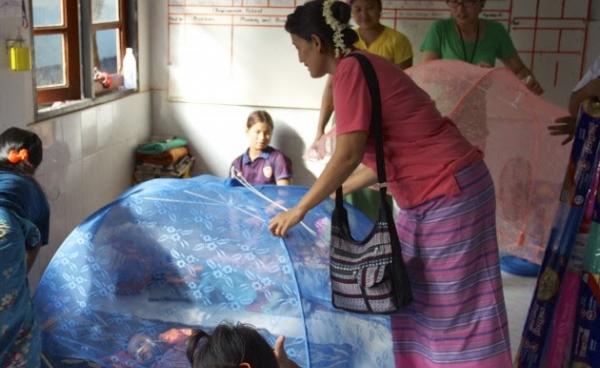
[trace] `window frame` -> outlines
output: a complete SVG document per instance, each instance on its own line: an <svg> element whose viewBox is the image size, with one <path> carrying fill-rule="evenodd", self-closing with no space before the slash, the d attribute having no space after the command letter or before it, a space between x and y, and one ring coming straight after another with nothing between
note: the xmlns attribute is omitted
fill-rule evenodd
<svg viewBox="0 0 600 368"><path fill-rule="evenodd" d="M104 30L117 29L119 33L119 55L117 55L117 73L119 73L122 67L122 61L127 47L128 33L127 26L128 22L127 11L127 0L117 0L119 4L119 20L117 21L104 22L95 24L91 16L90 17L90 25L91 41L90 45L92 53L92 68L99 64L97 52L97 47L94 47L96 40L96 32Z"/></svg>
<svg viewBox="0 0 600 368"><path fill-rule="evenodd" d="M76 70L72 75L76 76L77 86L71 86L74 92L69 96L56 93L57 88L37 87L34 68L33 86L35 109L34 113L36 121L77 111L85 108L117 99L136 92L138 90L121 90L117 88L113 88L98 92L94 89L94 49L93 44L95 36L95 30L101 30L106 23L94 25L92 21L92 0L61 0L63 5L68 4L76 10L77 21L74 28L78 37L77 42L69 45L76 49L78 54L78 62L68 66ZM138 22L137 15L138 9L137 0L118 0L120 9L119 13L120 21L111 23L107 28L115 28L112 24L119 24L119 54L117 58L118 67L118 74L126 48L131 47L137 54L138 46ZM45 27L38 27L34 30L32 21L31 31L32 49L35 54L34 37L42 32L53 33ZM55 102L63 102L57 107L49 106ZM29 0L29 9L33 9L33 0ZM65 6L63 13L67 12ZM71 20L73 15L69 13ZM65 59L65 63L70 62Z"/></svg>
<svg viewBox="0 0 600 368"><path fill-rule="evenodd" d="M64 45L63 60L65 75L65 86L55 87L37 87L37 83L34 84L37 91L37 104L45 104L57 101L75 100L81 98L81 75L79 67L81 63L79 32L79 11L77 1L60 0L62 4L62 10L63 24L59 26L33 27L33 20L32 23L32 41L35 36L48 35L62 35Z"/></svg>

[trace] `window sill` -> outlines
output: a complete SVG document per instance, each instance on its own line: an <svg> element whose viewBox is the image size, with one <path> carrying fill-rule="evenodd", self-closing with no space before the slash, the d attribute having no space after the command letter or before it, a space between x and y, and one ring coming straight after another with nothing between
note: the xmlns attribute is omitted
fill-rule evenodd
<svg viewBox="0 0 600 368"><path fill-rule="evenodd" d="M35 114L34 122L38 122L61 116L92 107L117 100L139 92L139 90L116 90L112 92L107 92L92 99L88 98L86 99L67 101L60 103L60 105L40 107Z"/></svg>

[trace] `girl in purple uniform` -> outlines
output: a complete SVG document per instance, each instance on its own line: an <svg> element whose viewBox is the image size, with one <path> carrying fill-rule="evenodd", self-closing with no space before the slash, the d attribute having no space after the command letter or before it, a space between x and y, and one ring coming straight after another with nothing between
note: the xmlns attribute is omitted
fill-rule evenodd
<svg viewBox="0 0 600 368"><path fill-rule="evenodd" d="M249 147L245 152L234 160L231 166L231 170L232 176L242 175L250 184L256 185L267 184L287 185L291 184L292 178L292 168L291 161L283 153L269 145L272 136L273 128L273 122L271 117L266 111L258 110L251 113L247 120L247 128L246 132L249 142Z"/></svg>

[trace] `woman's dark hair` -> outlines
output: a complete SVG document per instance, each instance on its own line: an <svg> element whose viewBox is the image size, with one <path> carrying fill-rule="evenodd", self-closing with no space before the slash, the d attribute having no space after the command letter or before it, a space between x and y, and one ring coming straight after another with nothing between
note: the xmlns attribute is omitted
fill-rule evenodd
<svg viewBox="0 0 600 368"><path fill-rule="evenodd" d="M212 335L208 335L205 331L198 330L189 338L187 349L187 356L193 368L238 368L241 363L245 362L250 364L254 368L279 368L278 364L272 348L266 341L251 325L239 324L234 325L226 323L216 327Z"/></svg>
<svg viewBox="0 0 600 368"><path fill-rule="evenodd" d="M35 171L41 162L43 157L43 151L42 142L38 135L30 131L15 127L11 127L0 134L0 170L11 171L27 175L33 175ZM18 162L14 163L9 160L9 156L12 150L19 152L24 149L27 151L27 159L20 159Z"/></svg>
<svg viewBox="0 0 600 368"><path fill-rule="evenodd" d="M328 51L334 50L333 37L333 30L325 21L323 14L323 0L311 0L302 5L296 7L295 11L287 16L285 27L286 31L299 37L309 42L313 34L318 36L324 44ZM346 3L339 1L335 1L331 6L332 15L341 25L347 25L350 19L351 13L351 7ZM342 32L344 43L349 49L358 39L358 35L350 27L346 27Z"/></svg>
<svg viewBox="0 0 600 368"><path fill-rule="evenodd" d="M269 113L263 110L256 110L251 113L248 117L246 127L247 125L247 129L251 128L254 124L261 122L267 124L273 132L274 126L273 121Z"/></svg>

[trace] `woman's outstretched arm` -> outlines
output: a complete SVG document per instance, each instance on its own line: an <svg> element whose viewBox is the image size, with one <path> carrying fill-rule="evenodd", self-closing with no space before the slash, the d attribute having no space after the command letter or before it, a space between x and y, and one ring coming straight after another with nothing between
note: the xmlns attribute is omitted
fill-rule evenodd
<svg viewBox="0 0 600 368"><path fill-rule="evenodd" d="M337 189L350 175L362 160L367 139L367 132L363 131L359 131L340 135L336 137L336 148L331 158L322 173L313 185L296 206L273 217L269 224L269 229L273 235L280 236L285 236L289 229L301 221L306 213L321 202Z"/></svg>

